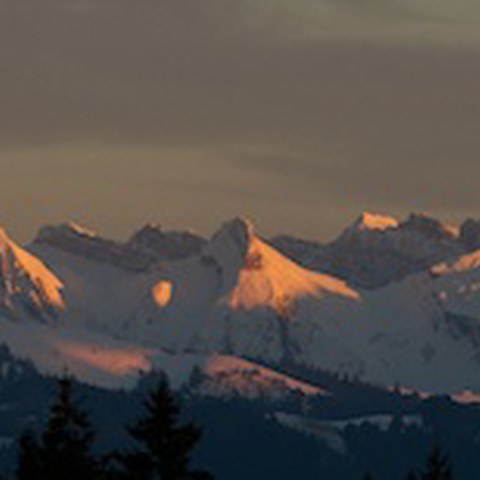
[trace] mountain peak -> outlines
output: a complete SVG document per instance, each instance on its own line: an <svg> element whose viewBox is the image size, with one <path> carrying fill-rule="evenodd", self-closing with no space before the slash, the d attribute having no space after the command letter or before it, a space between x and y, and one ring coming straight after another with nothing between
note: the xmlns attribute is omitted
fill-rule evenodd
<svg viewBox="0 0 480 480"><path fill-rule="evenodd" d="M173 260L177 260L189 257L199 253L206 242L204 238L190 231L166 231L158 224L149 223L133 234L126 245L132 250L146 252L155 258Z"/></svg>
<svg viewBox="0 0 480 480"><path fill-rule="evenodd" d="M401 225L402 229L415 231L425 236L433 239L450 238L455 238L459 236L459 228L449 225L443 223L439 220L422 213L418 214L413 212Z"/></svg>
<svg viewBox="0 0 480 480"><path fill-rule="evenodd" d="M228 300L229 306L234 310L251 310L258 308L269 307L282 314L289 310L290 306L303 297L319 297L330 294L356 299L360 298L359 294L351 289L345 282L330 276L308 270L290 260L256 235L253 223L245 218L237 217L223 224L203 251L203 256L214 260L222 277L221 290Z"/></svg>
<svg viewBox="0 0 480 480"><path fill-rule="evenodd" d="M61 309L65 306L62 294L63 284L43 262L26 250L17 245L8 235L4 229L0 227L0 303L9 309L14 307L17 301L20 305L27 305L30 311L34 311L43 317L51 312L51 308Z"/></svg>
<svg viewBox="0 0 480 480"><path fill-rule="evenodd" d="M64 223L63 229L64 228L76 234L81 236L92 237L98 237L98 233L75 222L71 221L70 221L65 224Z"/></svg>
<svg viewBox="0 0 480 480"><path fill-rule="evenodd" d="M41 227L35 239L35 242L44 243L42 242L49 243L53 239L57 238L70 237L97 238L98 234L91 230L82 226L75 222L71 221L56 225L46 225Z"/></svg>
<svg viewBox="0 0 480 480"><path fill-rule="evenodd" d="M148 235L153 235L164 234L163 228L162 228L161 224L157 223L147 223L138 230L134 232L130 240L131 241L137 237L140 237Z"/></svg>
<svg viewBox="0 0 480 480"><path fill-rule="evenodd" d="M354 228L360 230L370 230L383 231L388 229L397 228L399 225L399 221L393 217L373 212L364 211L359 217L354 224Z"/></svg>
<svg viewBox="0 0 480 480"><path fill-rule="evenodd" d="M224 239L231 241L233 240L234 244L239 248L242 253L242 256L246 255L249 249L250 244L255 237L255 228L252 221L243 217L235 217L235 218L223 224L219 230L213 235L212 242L216 243Z"/></svg>
<svg viewBox="0 0 480 480"><path fill-rule="evenodd" d="M399 221L393 217L377 213L365 211L358 217L356 221L347 228L340 237L343 239L352 237L357 238L359 232L370 232L374 233L391 231L393 230L400 234L409 232L419 234L424 238L433 240L452 239L456 239L460 237L460 228L456 226L444 223L437 219L422 213L411 213L406 220Z"/></svg>
<svg viewBox="0 0 480 480"><path fill-rule="evenodd" d="M325 295L335 295L357 300L360 299L360 294L352 289L343 281L332 276L308 270L293 262L269 245L257 237L253 237L243 264L239 271L236 284L230 295L230 306L235 310L240 309L251 310L257 307L268 306L272 308L280 314L285 314L296 301L303 297L321 297Z"/></svg>

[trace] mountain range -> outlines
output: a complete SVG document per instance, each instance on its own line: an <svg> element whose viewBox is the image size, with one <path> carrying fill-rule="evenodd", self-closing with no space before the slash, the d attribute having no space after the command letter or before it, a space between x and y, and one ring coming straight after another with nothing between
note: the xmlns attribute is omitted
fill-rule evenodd
<svg viewBox="0 0 480 480"><path fill-rule="evenodd" d="M224 224L209 240L191 232L163 231L160 226L146 225L125 242L112 241L73 223L42 227L32 243L19 247L3 229L0 233L0 338L16 356L32 361L41 372L57 373L66 368L85 382L108 387L135 385L140 373L162 368L178 386L189 382L195 371L200 370L223 391L227 383L230 389L302 388L306 391L321 391L322 385L306 385L260 364L315 368L386 387L398 386L423 392L474 395L480 391L480 222L468 220L456 228L424 215L412 215L402 222L386 215L364 213L332 242L324 244L283 235L268 239L261 237L251 222L238 217Z"/></svg>

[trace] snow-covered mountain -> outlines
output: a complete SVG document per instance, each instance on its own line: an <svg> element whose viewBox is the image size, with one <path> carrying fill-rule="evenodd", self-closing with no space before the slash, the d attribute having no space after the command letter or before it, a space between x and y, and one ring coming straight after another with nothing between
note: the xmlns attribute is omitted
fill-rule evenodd
<svg viewBox="0 0 480 480"><path fill-rule="evenodd" d="M204 238L190 231L164 231L159 225L148 224L133 234L125 246L126 250L133 252L142 252L154 259L161 260L176 260L183 259L198 254L206 243Z"/></svg>
<svg viewBox="0 0 480 480"><path fill-rule="evenodd" d="M5 230L0 228L0 312L12 319L19 319L25 315L31 315L44 321L51 320L65 307L62 293L63 283L44 263L16 244L10 239Z"/></svg>
<svg viewBox="0 0 480 480"><path fill-rule="evenodd" d="M211 358L231 358L247 372L246 359L278 365L315 367L387 386L397 385L425 391L459 393L465 391L480 392L480 284L479 223L469 220L458 229L416 214L403 221L376 214L364 214L329 245L284 239L268 242L259 236L250 221L238 218L224 224L208 241L188 232L164 232L155 226L146 226L124 243L111 241L74 224L43 228L26 251L15 244L1 232L1 289L0 336L16 355L30 359L46 371L60 371L65 366L87 381L111 386L134 383L139 373L157 367L176 373L172 365L206 366ZM275 243L303 257L302 264L318 262L317 270L308 269L275 249ZM266 375L270 380L247 374L250 384L276 386L279 372ZM208 385L225 385L225 379L241 382L234 368L220 374ZM370 288L357 288L326 271L342 271L342 276Z"/></svg>
<svg viewBox="0 0 480 480"><path fill-rule="evenodd" d="M311 309L328 312L345 304L359 301L360 295L342 281L330 276L309 271L297 265L276 251L256 235L251 224L241 219L235 219L222 227L212 238L199 255L180 262L164 264L157 274L158 280L152 287L152 294L145 299L128 325L129 331L142 335L141 341L154 343L173 350L219 351L275 360L287 357L295 348L295 340L289 333L298 311Z"/></svg>
<svg viewBox="0 0 480 480"><path fill-rule="evenodd" d="M112 265L116 267L136 272L147 271L161 261L172 261L188 257L197 254L206 242L203 238L191 232L163 231L160 226L150 225L145 226L133 234L129 241L123 243L103 238L96 233L75 223L71 222L55 226L48 226L42 227L34 241L34 245L46 245L87 259Z"/></svg>
<svg viewBox="0 0 480 480"><path fill-rule="evenodd" d="M466 252L480 242L480 224L469 219L459 228L444 224L437 220L425 215L413 214L403 221L384 215L365 212L353 224L348 227L333 241L324 245L314 242L306 242L290 237L283 236L272 239L272 244L298 262L308 268L330 273L346 280L354 286L371 289L378 288L403 279L409 275L422 271L435 264L453 258Z"/></svg>

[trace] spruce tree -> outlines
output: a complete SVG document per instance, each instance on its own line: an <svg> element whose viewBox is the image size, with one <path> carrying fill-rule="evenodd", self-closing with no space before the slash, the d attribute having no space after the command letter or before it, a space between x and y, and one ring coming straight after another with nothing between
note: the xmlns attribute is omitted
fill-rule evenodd
<svg viewBox="0 0 480 480"><path fill-rule="evenodd" d="M427 461L427 467L421 478L424 480L453 480L452 468L451 467L448 458L444 455L439 447L436 444L432 449Z"/></svg>
<svg viewBox="0 0 480 480"><path fill-rule="evenodd" d="M17 480L29 480L35 478L40 468L40 448L37 440L33 432L27 429L21 436L19 440L19 454L17 472Z"/></svg>
<svg viewBox="0 0 480 480"><path fill-rule="evenodd" d="M427 459L425 470L417 474L413 471L409 472L405 480L454 480L451 466L447 456L443 454L439 446L438 445L434 445Z"/></svg>
<svg viewBox="0 0 480 480"><path fill-rule="evenodd" d="M190 457L191 451L200 439L201 431L198 427L191 423L180 424L180 408L174 395L170 389L167 379L163 375L158 384L150 394L144 403L145 413L134 426L128 429L129 434L135 441L138 448L118 457L123 467L123 477L132 480L212 480L213 476L203 470L190 469Z"/></svg>
<svg viewBox="0 0 480 480"><path fill-rule="evenodd" d="M406 480L419 480L419 478L415 472L412 471L408 473L406 477Z"/></svg>
<svg viewBox="0 0 480 480"><path fill-rule="evenodd" d="M20 446L18 470L18 476L20 480L38 480L39 478L51 480L86 480L95 478L95 464L91 451L94 435L87 414L76 406L73 397L73 383L70 377L62 377L58 382L58 395L51 408L45 430L41 436L41 440L37 441L33 435L29 433L24 434L20 440Z"/></svg>

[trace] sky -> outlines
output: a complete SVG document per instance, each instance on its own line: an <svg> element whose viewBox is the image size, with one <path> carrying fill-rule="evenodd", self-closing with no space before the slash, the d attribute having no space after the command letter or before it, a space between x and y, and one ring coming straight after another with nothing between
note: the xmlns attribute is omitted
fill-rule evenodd
<svg viewBox="0 0 480 480"><path fill-rule="evenodd" d="M234 0L0 0L0 221L18 240L29 241L41 225L74 220L114 238L124 238L148 221L170 228L188 228L209 235L224 221L239 214L252 218L263 235L286 233L328 241L365 209L404 217L411 212L424 212L455 223L467 217L478 217L480 163L480 2L474 0Z"/></svg>

